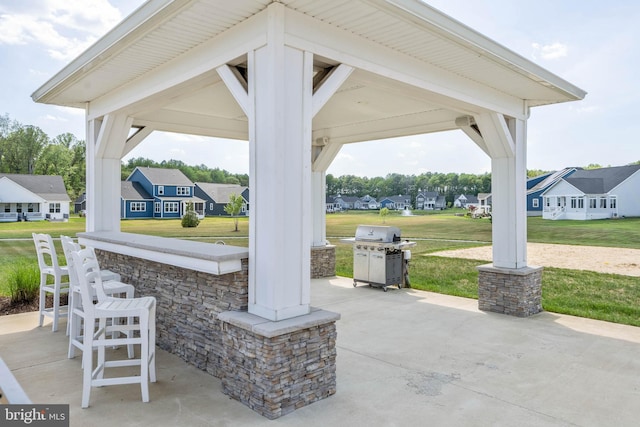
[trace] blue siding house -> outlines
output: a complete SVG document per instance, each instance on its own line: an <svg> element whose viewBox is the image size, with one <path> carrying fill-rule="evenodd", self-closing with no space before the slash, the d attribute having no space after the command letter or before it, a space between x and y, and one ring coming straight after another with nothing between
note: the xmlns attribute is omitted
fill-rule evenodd
<svg viewBox="0 0 640 427"><path fill-rule="evenodd" d="M139 182L123 181L121 184L121 218L125 219L142 218L153 218L154 200L145 190Z"/></svg>
<svg viewBox="0 0 640 427"><path fill-rule="evenodd" d="M405 196L399 195L397 196L392 196L382 197L379 203L381 208L387 208L391 210L399 210L410 209L412 208L411 201L411 196Z"/></svg>
<svg viewBox="0 0 640 427"><path fill-rule="evenodd" d="M542 193L562 179L568 177L578 170L578 168L573 167L569 168L565 168L559 171L551 172L531 178L527 180L527 216L542 216L543 212L543 202Z"/></svg>
<svg viewBox="0 0 640 427"><path fill-rule="evenodd" d="M239 195L243 198L243 205L240 215L249 216L249 188L234 184L207 183L197 182L195 185L195 193L196 197L200 198L204 201L205 213L206 216L228 216L224 209L229 202L229 199L232 194Z"/></svg>
<svg viewBox="0 0 640 427"><path fill-rule="evenodd" d="M199 218L204 218L204 201L194 196L195 185L178 169L171 169L144 167L136 167L123 184L121 190L121 218L181 218L186 211L188 202L192 202Z"/></svg>

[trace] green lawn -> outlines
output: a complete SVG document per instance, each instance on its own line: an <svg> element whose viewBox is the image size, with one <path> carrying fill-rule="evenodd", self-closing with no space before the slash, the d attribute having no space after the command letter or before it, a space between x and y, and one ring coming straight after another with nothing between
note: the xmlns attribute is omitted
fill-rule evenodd
<svg viewBox="0 0 640 427"><path fill-rule="evenodd" d="M448 211L404 217L394 212L383 221L377 212L352 212L327 215L327 234L331 243L336 245L336 269L338 275L352 277L352 245L338 242L340 237L352 237L358 224L391 225L401 227L403 238L415 239L418 243L412 250L410 269L411 284L413 288L477 299L477 266L486 261L447 258L428 255L435 252L489 244L491 240L491 222L486 219L473 219L454 215L452 211ZM640 278L553 268L545 268L542 285L543 309L550 311L633 325L640 326ZM632 248L640 249L640 218L591 221L550 221L539 218L528 218L528 240L534 242ZM6 276L11 267L24 260L36 263L35 250L30 237L32 231L48 233L56 237L62 234L73 235L84 230L84 218L73 218L67 223L0 223L0 294L6 294ZM228 244L248 246L248 218L241 218L239 232L235 232L232 218L205 218L197 228L182 228L179 220L129 220L121 222L121 230L125 232L210 241L224 240ZM19 238L26 240L1 240Z"/></svg>

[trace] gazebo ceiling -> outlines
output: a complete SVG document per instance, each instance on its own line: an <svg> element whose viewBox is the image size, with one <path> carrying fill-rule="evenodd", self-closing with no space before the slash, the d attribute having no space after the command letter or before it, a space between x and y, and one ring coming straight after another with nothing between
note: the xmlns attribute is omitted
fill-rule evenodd
<svg viewBox="0 0 640 427"><path fill-rule="evenodd" d="M314 64L319 71L345 63L355 70L314 118L313 125L314 138L324 136L343 143L454 129L456 117L489 109L505 114L526 116L528 107L582 99L585 92L418 0L280 0L287 8L286 43L314 53ZM84 108L88 106L89 116L110 113L109 108L124 111L134 119L134 126L147 126L159 130L242 139L248 139L246 117L214 69L222 64L246 67L246 52L265 43L266 9L273 0L150 0L31 95L36 102Z"/></svg>

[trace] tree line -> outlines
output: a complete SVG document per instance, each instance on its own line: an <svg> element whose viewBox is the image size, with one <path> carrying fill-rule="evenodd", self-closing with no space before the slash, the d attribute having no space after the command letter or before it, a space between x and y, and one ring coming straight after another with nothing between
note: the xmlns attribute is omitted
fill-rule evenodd
<svg viewBox="0 0 640 427"><path fill-rule="evenodd" d="M326 175L327 194L332 195L362 196L369 195L377 199L387 196L409 195L413 201L419 192L436 192L446 197L447 202L452 202L455 195L464 194L470 194L487 193L491 192L491 177L489 173L480 174L427 172L419 175L405 175L394 173L389 174L385 177L375 177L371 178L348 175L336 177L330 174Z"/></svg>
<svg viewBox="0 0 640 427"><path fill-rule="evenodd" d="M50 138L46 133L36 126L22 124L6 115L0 115L0 173L18 174L57 175L61 176L71 199L74 200L86 191L86 145L84 140L80 140L70 133L66 133ZM234 174L219 168L210 168L204 165L190 166L179 160L171 160L159 162L144 158L138 157L122 163L121 170L121 177L124 181L137 166L145 166L162 168L179 169L193 182L228 183L249 186L249 179L248 174Z"/></svg>
<svg viewBox="0 0 640 427"><path fill-rule="evenodd" d="M70 197L74 200L86 190L86 148L85 141L77 139L72 133L64 133L51 139L40 128L30 125L23 125L6 115L0 115L0 173L32 174L43 175L58 175L62 177ZM351 175L336 177L331 174L326 175L326 189L328 195L364 196L369 195L375 198L398 195L411 195L412 201L419 192L434 191L445 196L448 202L452 202L455 195L466 194L491 193L491 173L478 174L427 172L419 175L404 175L396 173L389 174L385 177L362 177ZM204 164L192 166L178 160L172 160L157 162L147 158L137 157L122 163L120 179L125 180L137 166L179 169L193 182L228 183L249 186L249 174L234 174L219 168L210 168ZM528 177L534 177L547 172L542 170L528 170ZM600 164L589 164L585 169L601 168ZM640 164L639 160L631 164Z"/></svg>
<svg viewBox="0 0 640 427"><path fill-rule="evenodd" d="M74 200L85 191L86 183L86 160L86 149L85 142L76 138L72 133L66 133L59 135L52 139L38 127L30 125L23 125L6 115L0 115L0 172L14 174L57 175L62 177L70 197Z"/></svg>
<svg viewBox="0 0 640 427"><path fill-rule="evenodd" d="M159 168L178 169L193 182L224 183L231 184L235 184L248 187L249 183L249 178L248 174L234 174L219 168L210 168L203 164L195 166L190 166L179 160L170 159L172 160L158 162L142 157L130 158L126 163L123 162L121 169L121 180L126 180L136 167L150 167Z"/></svg>

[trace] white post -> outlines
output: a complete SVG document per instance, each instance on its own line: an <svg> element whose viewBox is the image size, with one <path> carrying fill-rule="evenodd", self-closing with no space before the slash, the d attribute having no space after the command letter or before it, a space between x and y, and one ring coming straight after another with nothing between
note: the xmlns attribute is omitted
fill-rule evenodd
<svg viewBox="0 0 640 427"><path fill-rule="evenodd" d="M249 91L250 187L251 207L249 253L249 312L272 321L277 321L308 314L310 310L311 176L311 114L313 59L311 54L284 45L284 5L274 2L269 8L267 45L248 53Z"/></svg>
<svg viewBox="0 0 640 427"><path fill-rule="evenodd" d="M493 251L493 265L496 267L516 269L527 267L527 255L526 251L527 237L526 186L526 122L522 120L509 119L508 125L510 133L513 137L514 147L513 155L492 158L492 229Z"/></svg>
<svg viewBox="0 0 640 427"><path fill-rule="evenodd" d="M313 234L312 247L322 247L326 245L326 221L325 217L326 213L326 172L322 171L312 171L312 187L311 192L313 200L312 202Z"/></svg>
<svg viewBox="0 0 640 427"><path fill-rule="evenodd" d="M132 120L124 116L109 115L100 120L90 120L87 124L86 161L86 176L87 214L86 231L120 231L121 168L121 155Z"/></svg>

